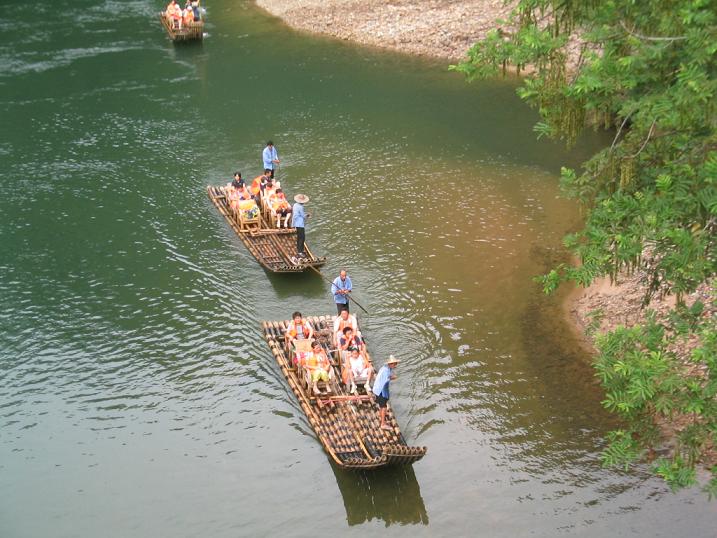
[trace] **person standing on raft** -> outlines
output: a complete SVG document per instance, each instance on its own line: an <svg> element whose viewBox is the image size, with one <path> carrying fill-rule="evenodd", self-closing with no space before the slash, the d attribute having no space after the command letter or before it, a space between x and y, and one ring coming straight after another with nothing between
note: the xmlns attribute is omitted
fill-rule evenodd
<svg viewBox="0 0 717 538"><path fill-rule="evenodd" d="M341 314L342 310L349 311L349 299L348 295L352 292L352 282L350 278L347 274L346 270L341 270L339 276L332 283L332 291L337 308L337 314Z"/></svg>
<svg viewBox="0 0 717 538"><path fill-rule="evenodd" d="M268 169L270 172L270 177L274 180L274 173L275 165L278 165L280 162L277 151L273 144L273 143L270 139L266 145L262 153L263 162L264 170Z"/></svg>
<svg viewBox="0 0 717 538"><path fill-rule="evenodd" d="M305 213L304 204L309 202L310 198L303 194L298 194L294 197L295 203L292 209L292 227L296 228L297 236L297 256L300 258L305 258L305 221L311 215Z"/></svg>
<svg viewBox="0 0 717 538"><path fill-rule="evenodd" d="M397 378L392 372L400 361L390 354L388 361L382 366L377 375L372 390L379 405L380 429L392 431L394 429L385 422L386 411L389 398L389 386L391 381Z"/></svg>

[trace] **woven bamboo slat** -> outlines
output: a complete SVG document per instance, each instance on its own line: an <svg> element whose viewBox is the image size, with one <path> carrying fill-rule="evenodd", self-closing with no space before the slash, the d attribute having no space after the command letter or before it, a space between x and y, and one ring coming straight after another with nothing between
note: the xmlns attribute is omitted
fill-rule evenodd
<svg viewBox="0 0 717 538"><path fill-rule="evenodd" d="M308 257L300 261L296 259L297 254L296 243L296 229L272 228L263 216L259 220L258 228L247 230L241 228L238 224L224 194L223 187L208 186L207 191L210 199L227 221L248 250L263 267L272 272L285 273L306 271L311 267L318 268L326 264L326 257L316 257L307 246L306 251Z"/></svg>
<svg viewBox="0 0 717 538"><path fill-rule="evenodd" d="M292 366L288 351L285 347L284 335L288 321L263 321L261 325L264 337L288 384L297 399L311 426L328 455L340 467L350 469L374 469L390 465L411 464L419 460L426 454L427 448L407 446L389 403L386 418L393 431L379 429L378 406L371 392L356 396L348 394L343 386L337 382L332 393L313 394L305 384L296 368ZM327 351L331 345L331 332L333 325L332 316L306 317L316 330L316 337ZM340 371L334 369L335 379L340 380Z"/></svg>

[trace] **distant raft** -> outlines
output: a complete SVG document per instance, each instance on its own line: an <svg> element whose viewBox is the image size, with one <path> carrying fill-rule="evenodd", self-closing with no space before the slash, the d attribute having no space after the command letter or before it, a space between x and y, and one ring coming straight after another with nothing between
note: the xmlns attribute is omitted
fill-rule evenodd
<svg viewBox="0 0 717 538"><path fill-rule="evenodd" d="M231 208L225 194L225 187L219 186L208 186L207 190L210 199L229 223L249 251L262 266L272 272L280 273L303 272L311 267L316 268L323 266L326 262L326 257L316 257L306 244L305 247L306 258L298 258L297 251L297 234L295 228L276 228L270 223L271 219L267 214L266 209L260 209L244 211L240 209L235 211Z"/></svg>
<svg viewBox="0 0 717 538"><path fill-rule="evenodd" d="M318 340L329 355L334 369L334 380L330 382L332 389L330 393L323 388L318 395L312 391L300 365L296 365L294 359L295 351L286 349L284 338L288 321L265 321L261 324L265 338L288 383L326 452L339 467L349 469L374 469L391 465L402 465L411 464L421 459L427 453L427 448L408 446L400 430L390 405L387 410L386 422L391 426L391 430L380 429L379 408L373 393L362 388L360 394L350 395L344 386L337 381L341 379L340 360L332 356L336 346L332 341L332 316L306 317L315 329L314 339Z"/></svg>
<svg viewBox="0 0 717 538"><path fill-rule="evenodd" d="M194 41L202 41L204 34L204 20L184 23L181 29L174 26L174 25L166 16L163 10L159 15L160 20L171 40L175 42Z"/></svg>

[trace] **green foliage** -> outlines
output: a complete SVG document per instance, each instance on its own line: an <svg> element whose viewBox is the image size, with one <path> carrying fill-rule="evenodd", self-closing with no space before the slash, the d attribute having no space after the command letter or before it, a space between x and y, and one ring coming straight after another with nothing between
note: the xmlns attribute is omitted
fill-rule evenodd
<svg viewBox="0 0 717 538"><path fill-rule="evenodd" d="M586 334L591 335L595 335L599 328L605 313L601 310L595 310L588 313L587 316L590 320L585 330Z"/></svg>
<svg viewBox="0 0 717 538"><path fill-rule="evenodd" d="M611 332L597 336L596 343L598 354L595 360L596 373L606 393L602 406L623 418L628 427L608 434L609 445L602 455L603 464L625 466L645 453L661 447L664 442L662 431L655 423L670 425L675 429L669 441L674 445L671 459L664 458L657 462L655 470L673 489L695 484L695 467L703 452L712 446L717 436L717 332L710 326L701 328L702 345L695 350L696 362L709 368L706 379L689 372L687 365L670 351L671 345L681 337L673 325L666 327L656 322L653 316L649 316L645 325L628 328L620 327ZM699 306L682 312L688 319L702 310ZM680 323L684 323L684 318L676 316Z"/></svg>
<svg viewBox="0 0 717 538"><path fill-rule="evenodd" d="M717 478L712 478L705 487L705 490L708 494L710 499L713 499L717 497ZM711 470L713 476L717 476L717 467L713 467Z"/></svg>
<svg viewBox="0 0 717 538"><path fill-rule="evenodd" d="M535 126L536 134L561 139L571 146L585 127L614 129L614 142L591 157L580 170L562 169L561 187L584 206L587 218L583 229L565 238L565 243L582 261L578 267L562 264L539 279L547 293L556 289L562 281L571 280L586 287L597 277L637 271L646 276L645 306L657 292L675 294L678 303L665 328L652 319L643 326L622 328L597 338L599 354L594 367L606 391L605 407L623 418L627 427L611 434L603 462L623 466L664 443L655 420L664 424L676 419L673 455L656 463L656 471L673 489L695 483L695 466L711 443L717 446L717 364L717 331L714 317L705 315L705 305L699 302L688 308L683 303L684 296L715 277L717 263L717 0L649 0L638 2L604 0L520 0L509 18L468 51L466 61L451 67L471 80L505 73L508 65L527 73L518 92L520 97L538 109L541 119ZM689 359L695 368L691 370L671 350L677 338L697 343ZM717 493L715 469L706 490Z"/></svg>
<svg viewBox="0 0 717 538"><path fill-rule="evenodd" d="M680 460L673 461L662 459L656 463L656 473L664 479L673 491L696 484L695 469L687 466Z"/></svg>
<svg viewBox="0 0 717 538"><path fill-rule="evenodd" d="M608 437L609 445L603 452L601 456L603 465L608 466L623 466L626 471L629 467L630 463L640 455L641 451L638 444L629 433L621 430L609 432Z"/></svg>

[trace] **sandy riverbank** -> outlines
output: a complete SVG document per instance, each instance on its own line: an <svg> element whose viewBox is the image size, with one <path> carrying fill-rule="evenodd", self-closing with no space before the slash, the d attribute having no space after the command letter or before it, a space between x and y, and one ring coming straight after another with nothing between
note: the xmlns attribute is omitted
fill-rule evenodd
<svg viewBox="0 0 717 538"><path fill-rule="evenodd" d="M469 48L495 26L496 20L507 16L512 6L506 6L503 0L257 0L257 5L283 20L292 27L314 33L323 34L363 44L405 52L410 54L436 57L454 61L461 59Z"/></svg>

